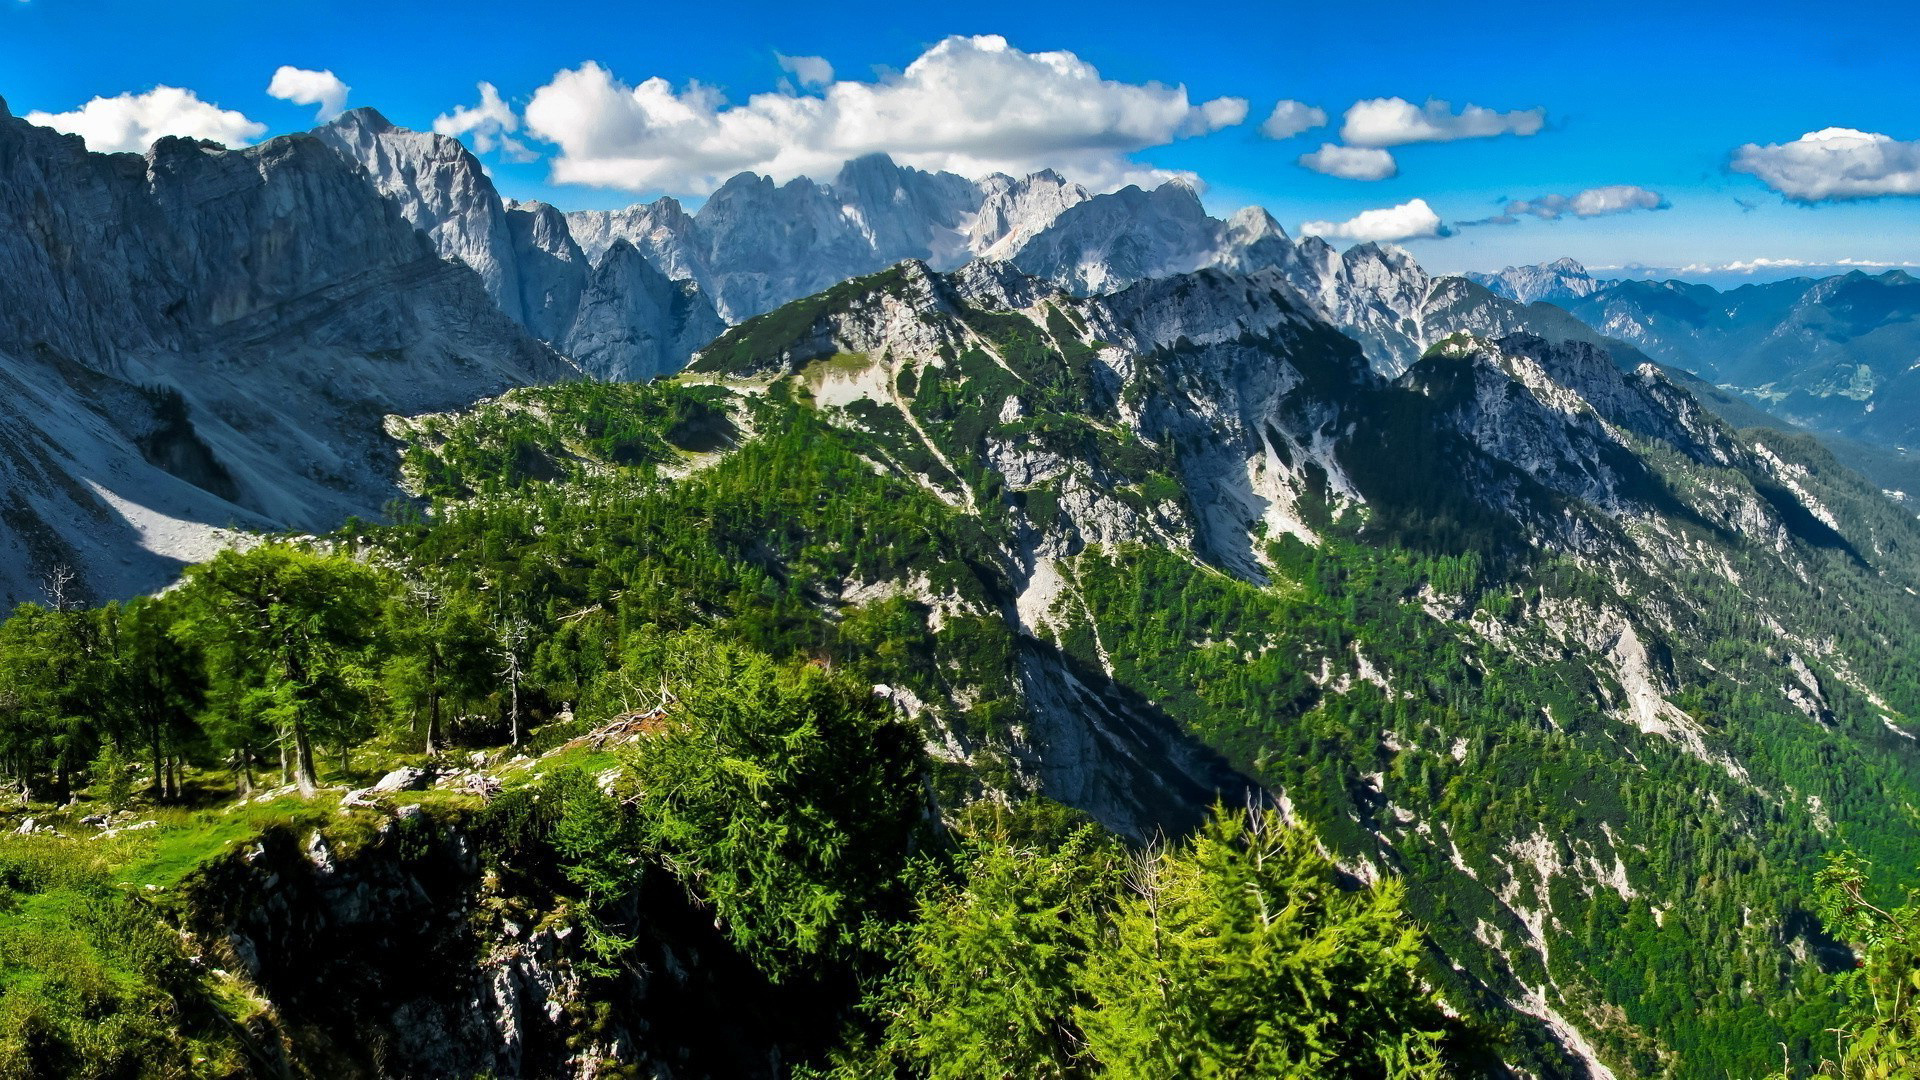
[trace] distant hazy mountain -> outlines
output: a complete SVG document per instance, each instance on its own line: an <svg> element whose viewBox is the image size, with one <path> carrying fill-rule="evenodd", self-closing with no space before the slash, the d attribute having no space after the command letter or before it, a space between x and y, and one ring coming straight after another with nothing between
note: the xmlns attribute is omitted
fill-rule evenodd
<svg viewBox="0 0 1920 1080"><path fill-rule="evenodd" d="M1915 474L1903 460L1908 449L1920 446L1920 281L1903 270L1872 276L1860 271L1821 279L1800 279L1745 286L1727 291L1685 282L1618 281L1567 304L1568 310L1605 335L1632 343L1650 356L1742 394L1780 419L1828 437L1872 451L1873 462L1854 454L1849 457L1893 486L1911 483Z"/></svg>
<svg viewBox="0 0 1920 1080"><path fill-rule="evenodd" d="M1526 303L1541 301L1565 304L1590 295L1602 288L1603 283L1593 278L1582 264L1568 257L1535 266L1509 267L1495 274L1468 272L1462 275L1500 296Z"/></svg>
<svg viewBox="0 0 1920 1080"><path fill-rule="evenodd" d="M997 174L977 183L952 174L930 173L897 165L883 154L849 161L831 184L800 178L781 184L747 172L731 178L692 215L670 197L616 211L579 211L567 215L574 235L589 257L596 260L618 240L626 240L669 276L695 280L714 298L720 314L736 322L846 280L910 259L949 269L983 254L1010 255L1067 208L1088 200L1088 192L1048 170L1019 180Z"/></svg>

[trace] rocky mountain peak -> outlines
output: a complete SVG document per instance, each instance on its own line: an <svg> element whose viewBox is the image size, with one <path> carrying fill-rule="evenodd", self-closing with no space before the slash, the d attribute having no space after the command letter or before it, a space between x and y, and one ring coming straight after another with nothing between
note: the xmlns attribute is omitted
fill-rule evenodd
<svg viewBox="0 0 1920 1080"><path fill-rule="evenodd" d="M850 159L844 163L832 183L833 188L845 192L861 189L883 188L887 190L897 189L900 185L901 167L885 152L874 152Z"/></svg>
<svg viewBox="0 0 1920 1080"><path fill-rule="evenodd" d="M397 127L373 106L360 106L343 112L326 126L345 131L350 130L363 131L375 136L405 130Z"/></svg>
<svg viewBox="0 0 1920 1080"><path fill-rule="evenodd" d="M1228 220L1229 235L1239 244L1249 244L1268 239L1288 240L1288 234L1263 207L1249 206L1236 211Z"/></svg>
<svg viewBox="0 0 1920 1080"><path fill-rule="evenodd" d="M1523 303L1541 302L1564 303L1593 294L1603 287L1578 260L1563 258L1534 266L1508 267L1494 274L1472 272L1462 275L1500 296Z"/></svg>
<svg viewBox="0 0 1920 1080"><path fill-rule="evenodd" d="M516 385L578 377L577 369L513 325L470 270L444 262L360 167L319 138L294 134L235 151L185 139L160 140L147 156L90 154L77 139L8 118L0 121L0 386L0 485L11 501L0 549L20 554L0 564L0 603L34 597L38 573L55 564L74 568L85 596L129 595L165 584L184 561L207 557L232 525L255 529L330 528L349 514L375 515L396 492L381 416L456 407Z"/></svg>
<svg viewBox="0 0 1920 1080"><path fill-rule="evenodd" d="M526 321L520 302L520 285L502 200L480 162L457 138L396 127L374 110L363 106L313 130L312 135L342 157L360 166L380 192L413 227L428 235L441 257L459 261L475 271L502 310L518 321Z"/></svg>

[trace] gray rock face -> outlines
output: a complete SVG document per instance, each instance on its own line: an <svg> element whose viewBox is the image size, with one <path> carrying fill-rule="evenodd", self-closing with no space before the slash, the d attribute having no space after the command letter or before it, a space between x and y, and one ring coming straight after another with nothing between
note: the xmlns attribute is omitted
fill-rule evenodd
<svg viewBox="0 0 1920 1080"><path fill-rule="evenodd" d="M717 324L735 322L908 259L942 272L972 260L1007 263L1033 278L1078 294L1115 293L1136 283L1211 267L1238 272L1277 271L1317 314L1360 341L1377 370L1390 375L1404 371L1428 346L1452 333L1501 334L1543 327L1524 307L1537 299L1571 300L1592 295L1600 286L1572 260L1478 276L1478 287L1429 275L1402 250L1366 243L1340 253L1315 236L1294 242L1264 210L1249 207L1225 221L1208 216L1193 188L1179 181L1094 196L1049 170L1018 179L997 174L978 181L899 166L883 154L849 161L830 184L802 178L783 184L745 172L730 179L693 215L670 197L620 210L559 213L541 203L502 205L477 160L452 138L396 129L370 110L354 110L315 134L366 170L378 188L447 256L476 268L503 309L539 337L565 350L578 340L597 350L585 365L594 372L674 372L688 359L679 349ZM595 269L620 242L628 245L668 281L695 283L679 302L667 303L657 281L629 264L604 273ZM625 285L646 294L623 298L608 291ZM670 319L655 325L621 320Z"/></svg>
<svg viewBox="0 0 1920 1080"><path fill-rule="evenodd" d="M979 183L982 199L969 232L969 249L985 259L1004 259L1046 228L1067 209L1090 198L1088 191L1049 169L1018 180L1003 174L991 175Z"/></svg>
<svg viewBox="0 0 1920 1080"><path fill-rule="evenodd" d="M576 324L595 351L584 367L593 373L645 372L644 378L674 371L722 325L697 288L674 290L679 299L667 303L662 284L626 265L600 274L573 238L563 215L545 204L505 205L478 160L456 138L395 127L371 109L356 109L315 130L314 135L361 169L404 219L425 234L441 257L461 262L475 270L502 311L557 348L568 349ZM609 291L630 285L644 292L627 297ZM668 322L620 322L656 317Z"/></svg>
<svg viewBox="0 0 1920 1080"><path fill-rule="evenodd" d="M57 564L76 570L75 599L121 595L162 585L183 562L204 557L226 540L223 527L319 529L355 514L374 516L393 494L393 459L381 427L384 415L455 407L518 384L577 377L577 369L503 316L475 273L442 260L410 223L319 139L292 135L238 152L180 139L160 140L146 156L89 154L80 139L29 125L0 111L0 476L0 603L39 598L40 575Z"/></svg>
<svg viewBox="0 0 1920 1080"><path fill-rule="evenodd" d="M580 303L591 268L587 258L570 234L564 215L545 203L527 203L505 211L520 283L518 303L524 325L536 336L553 343L562 340L580 311Z"/></svg>
<svg viewBox="0 0 1920 1080"><path fill-rule="evenodd" d="M514 244L498 192L477 161L457 139L395 127L373 108L357 108L314 130L312 134L344 157L361 165L378 189L414 227L427 234L442 257L464 263L480 275L489 293L505 313L524 323Z"/></svg>
<svg viewBox="0 0 1920 1080"><path fill-rule="evenodd" d="M671 281L625 240L616 240L592 271L578 305L578 313L564 340L564 349L590 376L611 381L641 381L678 371L696 349L720 334L726 327L694 283Z"/></svg>
<svg viewBox="0 0 1920 1080"><path fill-rule="evenodd" d="M987 253L1011 254L1023 239L1038 234L1063 210L1087 199L1086 191L1047 171L1019 180L997 174L979 182L900 166L882 154L849 161L831 184L800 178L782 185L747 172L731 178L692 216L670 197L616 211L578 211L567 215L573 235L589 257L598 260L618 239L627 241L670 278L695 280L714 300L718 313L733 323L842 282L911 258L945 270Z"/></svg>
<svg viewBox="0 0 1920 1080"><path fill-rule="evenodd" d="M1227 225L1208 216L1191 186L1173 181L1150 192L1131 186L1109 195L1097 196L1063 210L1053 222L1016 249L1007 260L1022 271L1078 293L1109 292L1141 280L1183 273L1221 262Z"/></svg>

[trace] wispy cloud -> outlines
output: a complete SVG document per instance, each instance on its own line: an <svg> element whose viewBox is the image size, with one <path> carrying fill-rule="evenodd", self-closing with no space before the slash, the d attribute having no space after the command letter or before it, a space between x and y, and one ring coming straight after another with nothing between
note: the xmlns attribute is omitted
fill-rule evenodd
<svg viewBox="0 0 1920 1080"><path fill-rule="evenodd" d="M1280 100L1262 124L1260 131L1268 138L1278 140L1288 138L1325 125L1328 121L1328 115L1323 109L1292 100Z"/></svg>
<svg viewBox="0 0 1920 1080"><path fill-rule="evenodd" d="M1661 193L1633 185L1610 185L1581 191L1573 195L1549 194L1529 199L1508 201L1500 214L1481 219L1455 223L1460 226L1515 225L1524 215L1551 221L1564 217L1589 218L1646 210L1668 209L1671 205Z"/></svg>
<svg viewBox="0 0 1920 1080"><path fill-rule="evenodd" d="M465 138L476 152L483 153L497 152L508 161L525 162L536 160L539 155L513 135L521 128L521 119L502 98L494 84L481 82L476 84L481 96L478 105L458 107L450 113L437 115L432 128L438 134Z"/></svg>
<svg viewBox="0 0 1920 1080"><path fill-rule="evenodd" d="M1328 143L1322 145L1318 150L1301 156L1296 162L1301 166L1323 174L1352 180L1375 181L1394 177L1398 172L1397 163L1389 151L1377 148L1351 147Z"/></svg>
<svg viewBox="0 0 1920 1080"><path fill-rule="evenodd" d="M1678 277L1694 277L1710 275L1738 275L1753 276L1798 270L1827 271L1919 269L1920 262L1847 258L1825 260L1788 257L1757 257L1720 263L1693 263L1677 267L1657 267L1634 263L1618 265L1596 265L1589 268L1595 272L1617 272L1624 276L1640 278Z"/></svg>
<svg viewBox="0 0 1920 1080"><path fill-rule="evenodd" d="M790 56L776 52L775 55L782 69L792 75L802 87L819 87L833 82L834 72L830 63L820 56Z"/></svg>

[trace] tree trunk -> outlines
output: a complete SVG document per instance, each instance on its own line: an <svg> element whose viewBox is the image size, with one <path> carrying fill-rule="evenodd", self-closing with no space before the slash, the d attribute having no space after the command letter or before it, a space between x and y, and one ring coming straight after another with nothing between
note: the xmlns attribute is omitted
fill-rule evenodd
<svg viewBox="0 0 1920 1080"><path fill-rule="evenodd" d="M152 757L153 769L151 792L156 798L162 799L166 798L165 781L163 777L163 754L160 729L156 726L150 726L150 749Z"/></svg>
<svg viewBox="0 0 1920 1080"><path fill-rule="evenodd" d="M311 741L304 721L296 719L292 726L295 754L295 782L303 797L311 797L317 792L317 774L314 763Z"/></svg>
<svg viewBox="0 0 1920 1080"><path fill-rule="evenodd" d="M441 704L441 695L439 683L439 657L437 645L428 644L428 711L425 754L430 758L435 754L440 738Z"/></svg>
<svg viewBox="0 0 1920 1080"><path fill-rule="evenodd" d="M520 741L520 711L518 697L518 681L517 676L510 683L511 696L510 717L510 726L511 744L517 747Z"/></svg>

